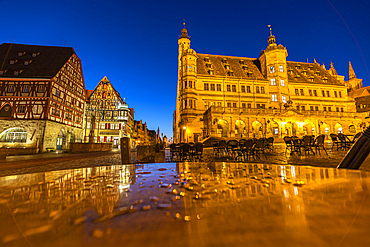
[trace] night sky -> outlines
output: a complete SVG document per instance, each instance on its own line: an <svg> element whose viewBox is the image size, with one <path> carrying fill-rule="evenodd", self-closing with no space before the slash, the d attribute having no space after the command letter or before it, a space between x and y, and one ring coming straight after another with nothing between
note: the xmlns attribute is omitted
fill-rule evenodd
<svg viewBox="0 0 370 247"><path fill-rule="evenodd" d="M331 60L337 72L348 79L348 61L351 61L358 78L362 78L364 86L370 86L370 42L370 0L319 0L231 1L185 1L171 0L167 1L153 0L148 1L100 0L0 0L1 42L40 45L65 46L74 48L82 63L86 89L93 89L105 75L130 106L135 109L135 119L147 122L149 129L160 129L168 138L172 137L172 118L176 102L177 70L177 39L184 19L192 42L191 46L198 53L258 58L261 50L266 48L269 34L268 23L272 26L277 43L287 47L289 61L313 62L313 57L329 70Z"/></svg>

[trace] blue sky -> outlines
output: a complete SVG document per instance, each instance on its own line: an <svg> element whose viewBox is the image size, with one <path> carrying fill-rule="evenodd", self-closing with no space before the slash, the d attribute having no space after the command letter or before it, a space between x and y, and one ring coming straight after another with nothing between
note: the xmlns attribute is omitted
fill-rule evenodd
<svg viewBox="0 0 370 247"><path fill-rule="evenodd" d="M288 61L312 62L314 56L319 64L324 63L328 70L331 60L338 73L348 78L348 60L352 63L357 77L363 79L364 86L370 86L370 51L369 47L370 33L370 0L355 0L349 1L327 0L293 1L289 0L271 1L264 0L256 1L186 1L172 0L168 1L82 0L16 0L0 0L0 18L2 25L0 33L1 42L11 42L27 44L41 45L66 46L73 47L82 61L86 89L94 89L97 84L105 75L129 105L135 109L135 119L147 122L149 128L163 132L168 137L172 137L172 118L176 100L177 66L177 40L184 18L192 43L192 47L196 52L213 54L250 57L258 57L261 50L266 48L269 32L267 25L272 25L276 41L288 48Z"/></svg>

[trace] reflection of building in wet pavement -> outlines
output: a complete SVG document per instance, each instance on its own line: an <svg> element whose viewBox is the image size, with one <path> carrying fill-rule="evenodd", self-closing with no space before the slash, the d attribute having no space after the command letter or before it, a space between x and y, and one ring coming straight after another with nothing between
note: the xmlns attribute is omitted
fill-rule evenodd
<svg viewBox="0 0 370 247"><path fill-rule="evenodd" d="M175 242L180 246L246 246L250 245L269 246L281 245L285 243L301 246L302 240L307 241L308 246L331 246L338 241L342 233L361 210L361 201L368 202L366 198L368 180L364 172L356 172L343 170L320 168L220 162L212 163L184 163L148 164L124 166L120 165L60 171L4 177L0 179L0 243L10 243L14 246L24 246L26 237L40 235L29 240L33 246L47 246L51 243L55 246L75 245L98 246L117 246L123 242L132 243L133 246L143 246L150 242L163 247ZM367 230L365 223L369 219L367 209L363 207L365 215L359 218L362 229ZM354 226L357 231L361 228Z"/></svg>
<svg viewBox="0 0 370 247"><path fill-rule="evenodd" d="M84 215L86 209L93 203L99 214L106 214L112 212L114 206L122 193L130 188L130 183L132 167L128 166L106 166L102 167L87 168L40 173L0 177L0 210L1 214L0 218L3 226L8 221L9 225L14 225L9 214L21 225L23 230L36 231L40 228L40 225L44 225L44 230L49 230L52 224L54 230L61 234L63 233L63 229L67 227ZM9 233L4 229L3 234L0 234L0 238ZM20 238L21 236L17 234L13 238Z"/></svg>

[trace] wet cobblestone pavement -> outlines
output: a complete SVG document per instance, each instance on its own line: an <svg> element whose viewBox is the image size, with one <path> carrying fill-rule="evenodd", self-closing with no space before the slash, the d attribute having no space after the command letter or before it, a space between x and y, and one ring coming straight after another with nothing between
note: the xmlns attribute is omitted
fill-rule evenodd
<svg viewBox="0 0 370 247"><path fill-rule="evenodd" d="M121 165L119 154L66 156L64 160L42 165L42 159L22 160L34 165L28 168L16 167L22 175L1 175L0 180L0 246L6 246L146 246L348 246L370 246L369 230L370 210L369 190L370 178L366 163L360 171L327 168L317 166L336 167L344 155L345 151L333 151L312 157L285 154L284 146L275 145L275 150L265 158L248 163L215 161L198 163L187 162L177 163ZM1 172L13 170L2 167ZM298 163L298 167L284 164ZM206 155L205 159L214 159ZM307 167L312 164L318 167Z"/></svg>
<svg viewBox="0 0 370 247"><path fill-rule="evenodd" d="M252 159L246 163L228 161L224 158L214 158L212 149L205 149L204 162L184 162L178 163L121 165L120 153L82 154L47 154L29 157L9 157L0 167L0 246L141 246L299 246L370 246L369 229L370 213L369 188L370 184L369 159L365 160L359 171L335 169L347 152L343 150L332 150L327 142L327 154L306 155L290 154L283 144L276 144L274 150L259 159Z"/></svg>

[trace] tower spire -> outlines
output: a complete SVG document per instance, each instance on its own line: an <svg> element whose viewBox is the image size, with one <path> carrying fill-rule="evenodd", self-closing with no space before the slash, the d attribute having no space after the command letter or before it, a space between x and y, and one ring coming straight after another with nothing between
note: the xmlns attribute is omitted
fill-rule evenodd
<svg viewBox="0 0 370 247"><path fill-rule="evenodd" d="M272 29L271 25L268 25L268 27L270 31L270 36L268 38L268 44L269 46L275 44L275 37L272 33Z"/></svg>
<svg viewBox="0 0 370 247"><path fill-rule="evenodd" d="M190 40L190 36L188 36L187 31L187 29L185 27L185 19L183 19L183 29L181 31L181 36L179 36L179 39L184 38L186 38Z"/></svg>
<svg viewBox="0 0 370 247"><path fill-rule="evenodd" d="M356 77L356 75L350 61L349 62L349 79L357 78Z"/></svg>

